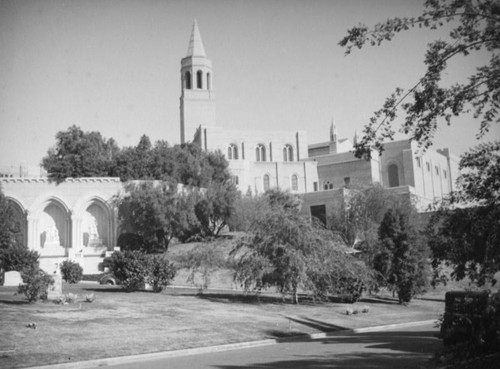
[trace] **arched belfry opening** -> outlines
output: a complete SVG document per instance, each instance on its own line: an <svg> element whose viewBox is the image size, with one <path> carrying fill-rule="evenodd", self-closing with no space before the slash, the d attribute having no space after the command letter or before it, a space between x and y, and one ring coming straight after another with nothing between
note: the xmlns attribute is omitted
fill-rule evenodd
<svg viewBox="0 0 500 369"><path fill-rule="evenodd" d="M199 89L203 89L203 74L201 70L198 70L196 74L197 78L196 77L197 83L197 88Z"/></svg>
<svg viewBox="0 0 500 369"><path fill-rule="evenodd" d="M211 74L209 73L207 73L207 90L211 90L212 89L211 84Z"/></svg>
<svg viewBox="0 0 500 369"><path fill-rule="evenodd" d="M188 90L192 88L191 79L191 74L188 70L185 74L185 88L188 89Z"/></svg>

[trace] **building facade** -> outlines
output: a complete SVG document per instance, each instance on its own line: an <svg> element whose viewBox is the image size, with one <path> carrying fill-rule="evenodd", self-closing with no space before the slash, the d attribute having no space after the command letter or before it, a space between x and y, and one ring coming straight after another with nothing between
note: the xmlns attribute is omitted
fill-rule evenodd
<svg viewBox="0 0 500 369"><path fill-rule="evenodd" d="M122 185L118 178L89 178L69 179L58 185L51 183L45 178L0 178L0 183L2 190L14 211L15 217L25 245L31 250L37 251L40 255L40 267L51 274L56 268L55 264L67 259L77 262L83 267L85 273L99 273L99 266L106 252L114 250L117 239L117 213L112 201L114 196L120 193Z"/></svg>
<svg viewBox="0 0 500 369"><path fill-rule="evenodd" d="M225 156L229 163L229 169L232 175L233 182L241 192L257 194L276 187L296 193L304 193L313 190L318 181L317 174L316 162L308 158L307 149L308 145L306 131L259 131L227 130L217 124L215 113L215 95L213 87L212 62L207 58L198 27L195 20L189 42L187 55L181 61L181 82L180 115L181 143L191 141L199 145L203 150L210 151L220 150Z"/></svg>
<svg viewBox="0 0 500 369"><path fill-rule="evenodd" d="M329 141L309 146L309 157L317 162L318 178L319 184L317 193L308 193L304 195L305 212L321 218L329 208L333 209L343 195L338 189L347 188L353 188L379 184L399 195L409 197L415 205L419 211L425 211L430 204L448 195L455 190L455 184L459 173L458 168L459 158L450 153L448 149L437 150L427 149L424 153L420 153L416 143L407 139L384 143L384 151L380 154L373 150L369 160L355 158L353 146L348 139L338 139L335 127L331 125ZM353 141L357 140L356 134Z"/></svg>

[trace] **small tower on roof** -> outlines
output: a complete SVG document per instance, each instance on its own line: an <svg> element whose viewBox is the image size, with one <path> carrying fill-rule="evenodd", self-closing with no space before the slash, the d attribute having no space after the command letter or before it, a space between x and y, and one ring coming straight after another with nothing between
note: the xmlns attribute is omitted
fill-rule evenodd
<svg viewBox="0 0 500 369"><path fill-rule="evenodd" d="M330 153L337 153L337 138L338 134L336 126L334 121L332 117L332 120L330 128L330 138L329 149Z"/></svg>
<svg viewBox="0 0 500 369"><path fill-rule="evenodd" d="M192 140L200 125L209 126L215 126L216 122L215 113L215 96L213 88L213 83L212 62L207 58L196 18L193 25L188 47L187 55L181 61L181 86L180 109L180 132L181 144Z"/></svg>

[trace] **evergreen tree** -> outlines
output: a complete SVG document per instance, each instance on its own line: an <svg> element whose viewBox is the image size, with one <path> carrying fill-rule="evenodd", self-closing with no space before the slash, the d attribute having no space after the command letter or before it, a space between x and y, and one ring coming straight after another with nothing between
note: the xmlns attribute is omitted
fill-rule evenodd
<svg viewBox="0 0 500 369"><path fill-rule="evenodd" d="M379 228L380 253L376 255L375 266L376 270L383 276L388 286L397 292L400 303L409 303L413 297L424 290L427 284L428 254L426 250L426 246L424 242L419 242L416 232L410 224L408 219L408 215L397 209L389 209L386 213Z"/></svg>

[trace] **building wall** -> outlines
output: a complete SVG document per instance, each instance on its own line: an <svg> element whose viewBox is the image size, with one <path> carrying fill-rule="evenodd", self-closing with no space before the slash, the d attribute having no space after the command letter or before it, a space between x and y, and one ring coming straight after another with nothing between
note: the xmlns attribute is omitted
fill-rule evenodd
<svg viewBox="0 0 500 369"><path fill-rule="evenodd" d="M233 177L233 181L241 192L261 193L265 192L264 179L267 174L269 180L269 188L276 187L298 193L313 191L314 183L318 181L316 162L307 159L307 134L303 131L292 132L288 131L254 131L226 130L221 127L200 126L195 136L195 142L205 150L212 151L220 150L229 161L229 169ZM263 147L265 151L265 160L258 161L256 151L259 146ZM291 148L291 162L288 155L285 162L283 150L285 147ZM296 190L291 186L295 175L297 185ZM231 156L229 150L231 146Z"/></svg>
<svg viewBox="0 0 500 369"><path fill-rule="evenodd" d="M333 188L340 188L349 185L370 185L374 183L380 182L380 166L378 157L376 155L369 161L356 158L352 152L346 152L335 154L325 155L314 157L314 160L318 162L318 176L320 184L320 189L324 189ZM346 178L349 178L349 183L346 183Z"/></svg>

